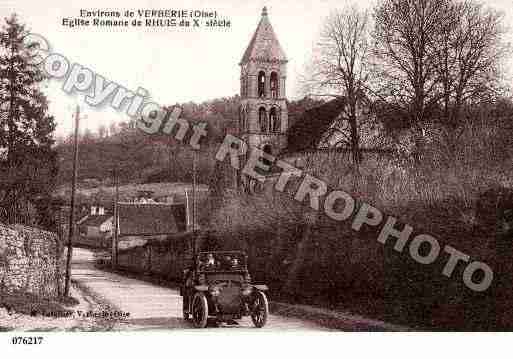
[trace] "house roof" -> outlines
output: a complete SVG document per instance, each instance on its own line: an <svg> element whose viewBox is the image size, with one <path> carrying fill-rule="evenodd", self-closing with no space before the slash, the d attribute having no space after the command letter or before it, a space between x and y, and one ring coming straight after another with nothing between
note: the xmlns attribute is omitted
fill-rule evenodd
<svg viewBox="0 0 513 359"><path fill-rule="evenodd" d="M286 62L287 60L286 56L276 36L269 20L266 7L264 7L262 11L262 17L252 38L246 50L245 51L240 63L245 63L251 60L267 61L271 62L275 61L282 62Z"/></svg>
<svg viewBox="0 0 513 359"><path fill-rule="evenodd" d="M185 205L181 204L157 204L153 203L149 204L132 203L128 204L125 203L118 206L119 214L119 231L120 235L149 235L170 234L182 232L186 230L186 212Z"/></svg>
<svg viewBox="0 0 513 359"><path fill-rule="evenodd" d="M91 215L87 217L78 224L82 226L87 226L98 227L113 217L112 214L107 214L103 215Z"/></svg>
<svg viewBox="0 0 513 359"><path fill-rule="evenodd" d="M317 149L323 136L343 110L346 104L345 98L341 97L330 101L324 104L306 111L294 124L288 131L288 141L287 152L291 153L308 149Z"/></svg>

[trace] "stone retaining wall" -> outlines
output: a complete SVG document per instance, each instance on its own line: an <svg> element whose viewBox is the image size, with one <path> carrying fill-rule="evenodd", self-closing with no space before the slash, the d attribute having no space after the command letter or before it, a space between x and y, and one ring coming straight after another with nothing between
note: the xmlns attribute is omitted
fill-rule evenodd
<svg viewBox="0 0 513 359"><path fill-rule="evenodd" d="M26 292L45 297L55 297L62 294L64 282L64 268L63 247L56 234L38 229L18 225L10 226L0 225L0 291L10 291L14 290Z"/></svg>

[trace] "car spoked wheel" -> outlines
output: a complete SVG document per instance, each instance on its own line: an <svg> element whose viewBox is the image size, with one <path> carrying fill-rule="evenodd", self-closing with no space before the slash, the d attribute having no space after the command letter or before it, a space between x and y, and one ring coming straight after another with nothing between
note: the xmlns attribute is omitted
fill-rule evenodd
<svg viewBox="0 0 513 359"><path fill-rule="evenodd" d="M254 301L252 307L251 316L253 323L255 327L260 328L264 327L267 321L269 309L268 300L265 293L259 291L256 293Z"/></svg>
<svg viewBox="0 0 513 359"><path fill-rule="evenodd" d="M208 305L206 297L203 293L196 293L193 300L192 313L193 324L197 328L205 328L207 324L208 314Z"/></svg>

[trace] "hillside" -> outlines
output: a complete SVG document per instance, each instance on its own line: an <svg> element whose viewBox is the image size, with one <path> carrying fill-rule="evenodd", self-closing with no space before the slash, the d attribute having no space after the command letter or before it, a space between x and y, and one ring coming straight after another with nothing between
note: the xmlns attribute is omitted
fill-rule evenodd
<svg viewBox="0 0 513 359"><path fill-rule="evenodd" d="M103 127L96 133L86 130L80 135L79 146L78 180L82 191L93 188L108 187L113 185L114 172L116 168L121 185L162 182L175 183L185 183L192 182L192 164L193 154L189 147L175 140L173 136L157 135L149 136L136 129L135 122L121 123L108 129ZM207 122L208 136L198 156L197 177L198 183L207 183L211 181L215 165L213 157L218 146L222 141L227 130L237 128L239 101L238 95L233 97L217 99L199 104L191 103L181 104L183 111L183 117L195 122ZM62 193L62 186L68 186L71 181L72 173L73 138L69 136L57 145L59 160L58 193ZM292 123L308 109L322 103L322 101L306 98L288 103L290 122Z"/></svg>

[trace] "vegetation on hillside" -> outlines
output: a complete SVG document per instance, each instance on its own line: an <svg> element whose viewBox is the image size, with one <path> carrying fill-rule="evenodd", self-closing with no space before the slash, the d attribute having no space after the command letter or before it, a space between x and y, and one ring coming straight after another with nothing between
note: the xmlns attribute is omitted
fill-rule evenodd
<svg viewBox="0 0 513 359"><path fill-rule="evenodd" d="M40 89L40 85L44 78L41 69L31 64L31 50L34 45L23 41L29 32L14 14L8 18L0 31L0 196L0 221L8 223L22 223L49 228L53 225L48 204L55 182L57 171L57 155L53 148L53 134L55 127L54 118L48 114L48 101Z"/></svg>
<svg viewBox="0 0 513 359"><path fill-rule="evenodd" d="M341 189L351 194L359 205L365 202L398 219L397 229L408 223L418 233L427 233L492 267L495 275L492 287L484 293L475 293L463 285L461 266L448 278L441 274L445 257L429 265L419 265L406 254L393 251L393 240L384 245L376 241L381 226L356 232L350 226L353 217L339 224L320 214L312 224L310 211L292 199L298 183L293 183L288 194L269 192L252 195L227 193L221 206L210 222L221 244L248 249L256 277L271 284L274 295L297 301L319 303L356 311L388 320L424 327L483 330L513 328L513 316L507 308L512 299L513 219L506 216L513 208L513 100L505 94L505 75L501 70L501 62L509 51L504 39L503 15L475 1L423 0L380 0L372 11L362 11L352 7L334 12L327 20L309 83L311 89L336 97L349 95L364 101L352 103L371 112L360 117L380 127L380 141L395 150L393 154L358 153L367 123L354 122L354 110L350 105L335 125L340 141L332 141L333 147L348 146L350 153L323 151L306 155L305 171L327 182L332 189ZM363 31L361 26L372 27Z"/></svg>
<svg viewBox="0 0 513 359"><path fill-rule="evenodd" d="M168 135L147 135L137 129L134 121L111 126L109 130L103 126L95 133L87 131L80 136L79 149L79 180L82 186L105 186L113 184L113 172L116 167L122 183L188 182L192 182L192 165L193 153L185 138L183 143ZM197 179L199 183L210 184L215 168L214 156L227 131L238 127L239 96L228 97L197 104L192 102L181 104L183 116L192 122L206 122L208 134L197 156ZM61 139L56 148L59 154L60 168L58 179L60 185L68 185L71 180L73 139L71 135L64 139ZM306 110L323 102L322 101L306 98L288 103L291 121L299 117Z"/></svg>

